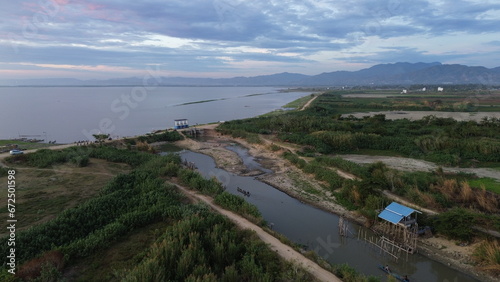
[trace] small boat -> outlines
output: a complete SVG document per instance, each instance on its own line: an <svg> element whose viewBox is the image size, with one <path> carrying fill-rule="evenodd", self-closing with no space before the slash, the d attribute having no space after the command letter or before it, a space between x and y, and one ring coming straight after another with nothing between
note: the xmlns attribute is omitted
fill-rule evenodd
<svg viewBox="0 0 500 282"><path fill-rule="evenodd" d="M237 191L243 194L244 195L249 197L250 196L250 192L242 189L238 187L237 186Z"/></svg>
<svg viewBox="0 0 500 282"><path fill-rule="evenodd" d="M406 276L402 276L390 270L391 269L387 270L383 265L378 265L379 270L380 269L389 275L390 275L397 279L396 280L404 282L408 282L410 281Z"/></svg>

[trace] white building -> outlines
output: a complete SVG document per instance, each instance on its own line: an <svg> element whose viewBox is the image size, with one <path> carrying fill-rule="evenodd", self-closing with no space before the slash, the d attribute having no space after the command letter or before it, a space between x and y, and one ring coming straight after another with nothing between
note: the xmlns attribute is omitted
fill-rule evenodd
<svg viewBox="0 0 500 282"><path fill-rule="evenodd" d="M187 119L178 119L174 120L174 129L178 129L187 128L189 127L189 124Z"/></svg>
<svg viewBox="0 0 500 282"><path fill-rule="evenodd" d="M439 92L443 92L444 88L442 87L438 87L437 90Z"/></svg>

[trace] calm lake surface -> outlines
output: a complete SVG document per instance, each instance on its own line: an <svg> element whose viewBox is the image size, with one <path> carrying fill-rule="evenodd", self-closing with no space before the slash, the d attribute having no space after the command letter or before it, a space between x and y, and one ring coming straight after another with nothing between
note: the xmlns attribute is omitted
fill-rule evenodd
<svg viewBox="0 0 500 282"><path fill-rule="evenodd" d="M149 89L142 87L0 87L0 139L17 138L21 135L31 135L38 139L55 140L59 143L70 143L75 141L92 139L92 134L100 133L108 133L113 137L133 136L147 133L156 130L173 127L174 119L187 118L191 125L252 117L278 109L287 103L311 93L299 92L281 93L277 87L153 87Z"/></svg>

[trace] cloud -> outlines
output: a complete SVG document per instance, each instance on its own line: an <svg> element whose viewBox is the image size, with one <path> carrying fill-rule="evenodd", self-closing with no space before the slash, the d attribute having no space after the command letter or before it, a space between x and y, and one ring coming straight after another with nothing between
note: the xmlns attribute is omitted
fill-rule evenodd
<svg viewBox="0 0 500 282"><path fill-rule="evenodd" d="M244 65L236 62L255 62L255 66L263 67L263 74L276 67L265 67L275 63L286 71L303 70L312 66L318 66L318 72L342 69L342 65L395 62L400 61L445 61L449 60L478 61L475 65L499 64L498 60L484 59L497 54L500 19L500 3L489 1L442 0L438 1L368 0L335 1L323 0L268 0L254 1L232 0L153 0L143 1L121 0L49 0L31 1L8 1L2 5L0 28L0 62L46 65L105 66L142 70L149 64L162 64L174 71L199 73L234 70L244 72ZM443 47L442 38L457 45ZM466 41L467 45L461 44L458 40Z"/></svg>

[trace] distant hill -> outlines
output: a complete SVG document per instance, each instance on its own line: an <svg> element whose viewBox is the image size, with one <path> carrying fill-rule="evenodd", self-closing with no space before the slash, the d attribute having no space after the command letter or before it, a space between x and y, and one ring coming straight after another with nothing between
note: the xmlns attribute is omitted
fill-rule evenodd
<svg viewBox="0 0 500 282"><path fill-rule="evenodd" d="M160 85L165 86L282 86L286 87L305 86L325 86L388 85L433 84L477 84L500 85L500 67L490 69L479 66L468 66L456 64L448 65L437 62L429 63L409 63L399 62L392 64L381 64L357 71L339 71L324 73L316 75L308 75L286 72L277 74L248 77L238 77L217 79L209 78L162 77ZM102 80L81 80L68 78L54 79L0 80L0 85L19 86L119 86L142 85L142 78L131 77Z"/></svg>

